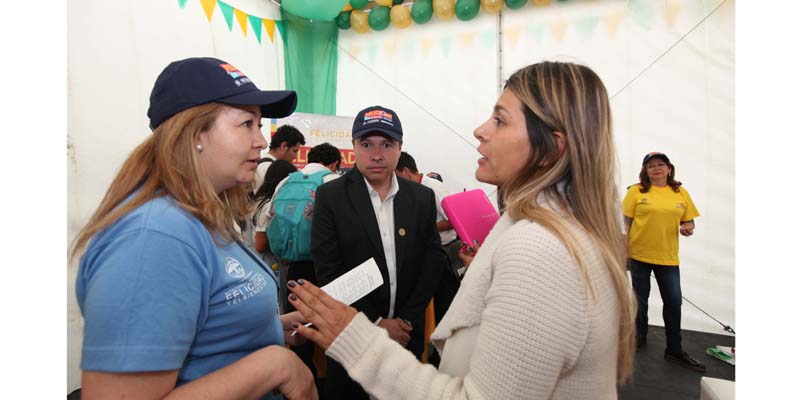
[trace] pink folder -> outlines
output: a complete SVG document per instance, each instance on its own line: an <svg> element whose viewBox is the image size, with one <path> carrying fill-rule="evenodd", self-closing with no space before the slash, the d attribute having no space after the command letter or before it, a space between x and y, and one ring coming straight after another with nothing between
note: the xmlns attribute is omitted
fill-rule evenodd
<svg viewBox="0 0 800 400"><path fill-rule="evenodd" d="M479 189L472 190L458 193L443 198L441 202L442 208L462 241L468 244L472 244L476 239L479 244L482 244L484 240L500 216L483 190Z"/></svg>

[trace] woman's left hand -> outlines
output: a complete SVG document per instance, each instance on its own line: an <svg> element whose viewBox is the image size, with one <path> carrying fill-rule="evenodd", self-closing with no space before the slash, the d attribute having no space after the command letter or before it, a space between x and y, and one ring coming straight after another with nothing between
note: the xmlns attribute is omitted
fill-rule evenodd
<svg viewBox="0 0 800 400"><path fill-rule="evenodd" d="M687 237L693 235L694 225L692 222L682 223L679 230L680 234Z"/></svg>
<svg viewBox="0 0 800 400"><path fill-rule="evenodd" d="M291 327L296 324L301 325L307 322L306 320L299 311L292 311L294 312L287 313L280 316L281 323L283 328L285 343L291 346L296 346L304 344L307 340L306 338L299 334L292 336L291 334L295 329Z"/></svg>
<svg viewBox="0 0 800 400"><path fill-rule="evenodd" d="M299 279L295 282L290 280L287 284L288 289L293 293L289 295L289 302L302 314L305 319L313 324L309 328L300 323L293 324L292 328L297 330L299 334L313 341L325 351L347 326L357 314L357 310L334 299L319 288L307 281Z"/></svg>

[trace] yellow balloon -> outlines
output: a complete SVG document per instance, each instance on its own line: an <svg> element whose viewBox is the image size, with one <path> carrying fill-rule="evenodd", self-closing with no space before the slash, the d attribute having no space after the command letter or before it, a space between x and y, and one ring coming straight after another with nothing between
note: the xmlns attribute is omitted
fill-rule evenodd
<svg viewBox="0 0 800 400"><path fill-rule="evenodd" d="M374 2L378 4L378 5L390 7L393 5L393 1L391 0L374 0Z"/></svg>
<svg viewBox="0 0 800 400"><path fill-rule="evenodd" d="M343 8L341 11L342 12L346 12L352 10L354 10L353 9L352 5L348 2Z"/></svg>
<svg viewBox="0 0 800 400"><path fill-rule="evenodd" d="M480 0L481 7L485 12L490 13L497 13L503 8L504 4L504 0Z"/></svg>
<svg viewBox="0 0 800 400"><path fill-rule="evenodd" d="M361 33L369 32L370 28L368 22L368 15L365 11L361 10L353 10L350 15L350 22L351 26L356 32Z"/></svg>
<svg viewBox="0 0 800 400"><path fill-rule="evenodd" d="M534 6L544 6L549 4L550 2L550 0L531 0Z"/></svg>
<svg viewBox="0 0 800 400"><path fill-rule="evenodd" d="M452 18L455 14L455 0L433 0L432 5L434 14L440 19L445 20Z"/></svg>
<svg viewBox="0 0 800 400"><path fill-rule="evenodd" d="M394 27L401 29L407 27L412 23L411 13L408 7L401 5L397 5L392 7L390 11L390 21Z"/></svg>

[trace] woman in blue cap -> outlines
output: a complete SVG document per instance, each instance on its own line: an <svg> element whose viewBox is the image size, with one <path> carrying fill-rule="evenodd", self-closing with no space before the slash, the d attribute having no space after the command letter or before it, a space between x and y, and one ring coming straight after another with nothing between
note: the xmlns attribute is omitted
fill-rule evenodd
<svg viewBox="0 0 800 400"><path fill-rule="evenodd" d="M675 168L665 153L651 152L644 156L639 176L640 182L629 187L623 202L623 210L628 237L630 268L633 288L636 294L638 306L636 322L636 348L643 348L646 344L648 325L648 299L650 291L651 273L655 276L663 302L663 315L666 338L665 360L673 362L699 372L705 372L706 366L683 351L681 343L681 309L682 299L678 251L680 234L687 237L692 235L695 227L694 219L700 215L689 194L679 181L675 181Z"/></svg>
<svg viewBox="0 0 800 400"><path fill-rule="evenodd" d="M82 398L207 398L212 399L271 398L317 399L317 393L310 371L284 344L292 344L287 326L303 321L299 314L278 315L276 277L261 259L240 242L233 222L244 219L253 209L247 188L266 142L260 130L261 117L285 117L294 111L297 95L291 91L261 91L238 68L215 58L191 58L170 63L158 77L151 94L148 115L153 133L126 159L99 206L74 243L72 256L83 250L76 285L77 299L85 320L82 365Z"/></svg>

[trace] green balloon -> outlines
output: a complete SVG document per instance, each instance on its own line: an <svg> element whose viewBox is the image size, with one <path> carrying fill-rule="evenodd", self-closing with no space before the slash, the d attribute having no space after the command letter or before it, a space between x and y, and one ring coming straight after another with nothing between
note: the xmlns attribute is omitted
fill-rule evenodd
<svg viewBox="0 0 800 400"><path fill-rule="evenodd" d="M396 5L401 4L405 1L403 0L393 0L393 4Z"/></svg>
<svg viewBox="0 0 800 400"><path fill-rule="evenodd" d="M384 29L389 25L390 21L390 7L382 6L376 6L369 12L368 21L369 26L375 31L380 31Z"/></svg>
<svg viewBox="0 0 800 400"><path fill-rule="evenodd" d="M337 16L336 21L338 28L344 30L350 29L351 26L350 21L350 17L351 11L345 11L347 12L342 12Z"/></svg>
<svg viewBox="0 0 800 400"><path fill-rule="evenodd" d="M350 0L350 4L353 8L354 9L362 9L367 6L368 0Z"/></svg>
<svg viewBox="0 0 800 400"><path fill-rule="evenodd" d="M505 3L508 8L513 9L518 9L524 6L528 1L529 0L505 0Z"/></svg>
<svg viewBox="0 0 800 400"><path fill-rule="evenodd" d="M455 14L458 19L462 21L468 21L476 17L480 10L480 0L457 0L455 4Z"/></svg>
<svg viewBox="0 0 800 400"><path fill-rule="evenodd" d="M416 0L413 4L411 11L413 21L418 24L423 24L429 21L433 15L432 0Z"/></svg>

